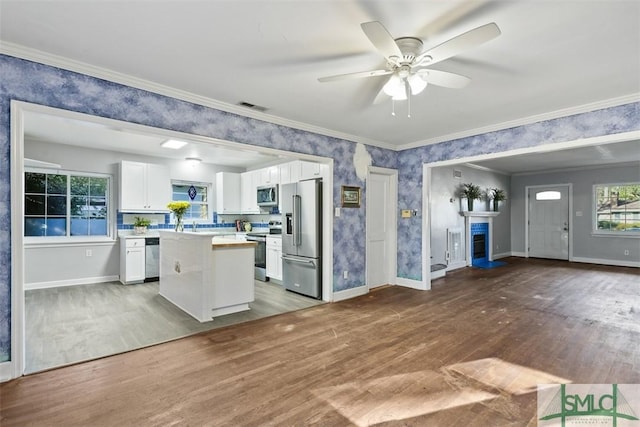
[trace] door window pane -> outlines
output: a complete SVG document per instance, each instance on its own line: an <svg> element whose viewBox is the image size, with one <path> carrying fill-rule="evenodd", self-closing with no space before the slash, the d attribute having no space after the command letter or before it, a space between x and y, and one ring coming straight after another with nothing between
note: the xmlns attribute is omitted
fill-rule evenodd
<svg viewBox="0 0 640 427"><path fill-rule="evenodd" d="M561 198L561 192L557 191L544 191L540 192L536 192L536 200L540 201L540 200L544 201L545 200L560 200Z"/></svg>

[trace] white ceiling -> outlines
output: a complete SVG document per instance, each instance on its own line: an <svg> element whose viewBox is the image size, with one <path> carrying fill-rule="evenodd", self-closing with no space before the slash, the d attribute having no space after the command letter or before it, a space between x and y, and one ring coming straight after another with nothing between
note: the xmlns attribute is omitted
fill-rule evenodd
<svg viewBox="0 0 640 427"><path fill-rule="evenodd" d="M36 1L1 0L0 5L0 52L32 49L201 96L233 109L240 100L266 107L270 118L377 145L404 148L572 107L640 94L640 1L398 1L380 0L358 1L223 1ZM406 118L406 102L396 102L397 116L391 116L391 100L375 106L371 103L385 79L380 77L319 84L317 77L384 67L384 61L361 30L360 23L375 20L382 22L394 37L418 36L429 48L477 26L495 21L503 35L467 52L434 65L434 69L464 74L473 80L465 89L448 89L432 86L411 100L412 118Z"/></svg>

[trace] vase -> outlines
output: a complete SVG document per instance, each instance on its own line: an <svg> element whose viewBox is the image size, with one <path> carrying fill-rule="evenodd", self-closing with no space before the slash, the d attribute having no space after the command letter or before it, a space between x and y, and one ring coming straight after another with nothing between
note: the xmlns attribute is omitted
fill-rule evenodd
<svg viewBox="0 0 640 427"><path fill-rule="evenodd" d="M175 229L176 232L180 232L184 231L184 226L182 218L182 216L176 216L176 220Z"/></svg>
<svg viewBox="0 0 640 427"><path fill-rule="evenodd" d="M467 202L468 211L473 211L474 198L469 198L468 197Z"/></svg>
<svg viewBox="0 0 640 427"><path fill-rule="evenodd" d="M499 210L499 201L494 199L493 200L493 211L498 212Z"/></svg>

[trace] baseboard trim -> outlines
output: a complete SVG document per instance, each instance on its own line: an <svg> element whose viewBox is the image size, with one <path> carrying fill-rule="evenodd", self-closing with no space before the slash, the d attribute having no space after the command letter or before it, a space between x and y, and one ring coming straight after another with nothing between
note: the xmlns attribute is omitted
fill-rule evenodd
<svg viewBox="0 0 640 427"><path fill-rule="evenodd" d="M619 266L626 267L633 267L640 268L640 262L630 261L614 260L604 259L600 259L577 257L571 259L572 262L585 263L605 265Z"/></svg>
<svg viewBox="0 0 640 427"><path fill-rule="evenodd" d="M333 302L341 301L353 298L367 294L369 290L367 286L361 286L357 287L339 291L333 292Z"/></svg>
<svg viewBox="0 0 640 427"><path fill-rule="evenodd" d="M524 252L518 252L512 251L510 254L510 256L526 258L527 256L528 255Z"/></svg>
<svg viewBox="0 0 640 427"><path fill-rule="evenodd" d="M424 284L422 281L404 278L398 277L396 279L396 284L400 286L406 287L419 290L426 290L430 290L430 286L426 289L425 289Z"/></svg>
<svg viewBox="0 0 640 427"><path fill-rule="evenodd" d="M440 278L445 277L447 269L443 269L433 272L431 272L431 280L434 280Z"/></svg>
<svg viewBox="0 0 640 427"><path fill-rule="evenodd" d="M12 365L11 361L6 361L8 362L4 362L0 363L0 382L4 382L8 381L13 378L12 377Z"/></svg>
<svg viewBox="0 0 640 427"><path fill-rule="evenodd" d="M458 269L467 267L466 261L462 261L462 262L453 263L448 265L446 270L447 272L456 270Z"/></svg>
<svg viewBox="0 0 640 427"><path fill-rule="evenodd" d="M24 288L26 290L30 290L52 288L66 286L72 286L88 284L95 284L116 281L120 280L118 275L113 276L107 276L91 277L67 280L52 281L46 282L25 283Z"/></svg>
<svg viewBox="0 0 640 427"><path fill-rule="evenodd" d="M493 254L493 260L499 259L511 256L513 256L512 253L513 252L503 252L505 253Z"/></svg>

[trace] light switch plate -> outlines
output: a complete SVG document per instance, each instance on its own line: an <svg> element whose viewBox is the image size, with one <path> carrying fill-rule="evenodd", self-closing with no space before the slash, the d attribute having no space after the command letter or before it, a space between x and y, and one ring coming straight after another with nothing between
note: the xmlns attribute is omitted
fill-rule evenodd
<svg viewBox="0 0 640 427"><path fill-rule="evenodd" d="M340 209L341 208L337 207L335 209L335 217L340 217Z"/></svg>

